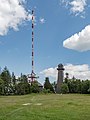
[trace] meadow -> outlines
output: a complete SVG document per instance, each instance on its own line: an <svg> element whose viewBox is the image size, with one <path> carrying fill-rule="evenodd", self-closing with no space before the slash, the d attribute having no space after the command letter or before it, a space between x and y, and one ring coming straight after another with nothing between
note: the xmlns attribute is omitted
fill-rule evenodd
<svg viewBox="0 0 90 120"><path fill-rule="evenodd" d="M90 120L90 95L76 94L41 94L29 94L31 95L13 96L0 96L0 120Z"/></svg>

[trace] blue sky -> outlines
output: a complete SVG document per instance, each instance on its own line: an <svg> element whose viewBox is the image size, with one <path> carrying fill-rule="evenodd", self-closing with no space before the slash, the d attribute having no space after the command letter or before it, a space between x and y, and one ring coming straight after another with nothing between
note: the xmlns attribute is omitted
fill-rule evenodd
<svg viewBox="0 0 90 120"><path fill-rule="evenodd" d="M19 76L21 72L25 74L31 73L31 14L30 12L34 7L35 11L35 26L34 33L35 31L34 43L35 57L34 55L35 65L35 72L40 76L39 81L43 81L45 76L52 77L51 79L55 80L57 71L56 68L59 63L65 64L64 65L66 69L65 73L66 72L69 72L71 78L74 74L77 78L85 79L89 79L90 77L90 23L90 1L88 0L1 0L0 3L0 57L0 65L2 69L6 66L7 66L10 71L10 72L14 72L16 76Z"/></svg>

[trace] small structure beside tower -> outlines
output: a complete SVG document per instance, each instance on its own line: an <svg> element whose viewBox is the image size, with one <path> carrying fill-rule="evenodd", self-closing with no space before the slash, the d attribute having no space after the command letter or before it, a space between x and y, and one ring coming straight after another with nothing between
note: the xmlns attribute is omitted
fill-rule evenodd
<svg viewBox="0 0 90 120"><path fill-rule="evenodd" d="M62 64L59 64L57 69L58 71L57 86L56 87L56 93L60 93L61 92L60 88L61 90L61 86L63 82L64 74L65 73L63 73L65 69L64 68Z"/></svg>

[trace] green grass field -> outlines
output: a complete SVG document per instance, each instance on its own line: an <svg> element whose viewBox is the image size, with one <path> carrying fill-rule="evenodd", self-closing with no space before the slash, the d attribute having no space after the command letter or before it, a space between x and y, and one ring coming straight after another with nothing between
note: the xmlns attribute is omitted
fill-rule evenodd
<svg viewBox="0 0 90 120"><path fill-rule="evenodd" d="M90 95L70 94L65 94L61 95L55 94L48 94L44 95L40 94L30 94L32 95L14 96L0 96L0 120L90 120Z"/></svg>

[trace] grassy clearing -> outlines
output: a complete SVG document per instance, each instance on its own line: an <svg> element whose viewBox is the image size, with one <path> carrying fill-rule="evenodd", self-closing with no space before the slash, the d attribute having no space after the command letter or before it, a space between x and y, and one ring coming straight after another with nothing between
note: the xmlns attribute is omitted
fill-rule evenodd
<svg viewBox="0 0 90 120"><path fill-rule="evenodd" d="M62 95L54 94L40 95L42 94L30 94L32 95L16 96L0 96L0 120L90 120L90 95L71 94Z"/></svg>

